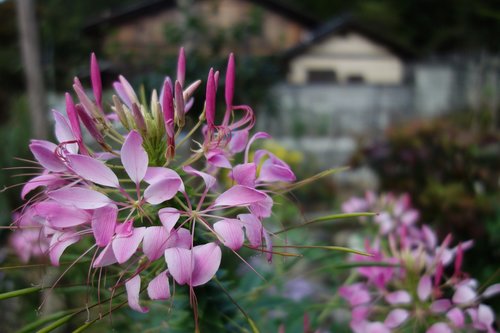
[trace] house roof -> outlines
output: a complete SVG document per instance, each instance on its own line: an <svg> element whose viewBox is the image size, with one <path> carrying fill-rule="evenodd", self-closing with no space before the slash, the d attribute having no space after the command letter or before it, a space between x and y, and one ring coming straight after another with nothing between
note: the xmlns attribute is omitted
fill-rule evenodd
<svg viewBox="0 0 500 333"><path fill-rule="evenodd" d="M414 53L410 50L391 39L360 23L349 14L343 14L332 19L321 25L315 30L311 34L307 39L284 52L284 57L289 60L308 51L313 46L334 35L340 35L352 31L354 31L383 46L402 59L407 60L414 58Z"/></svg>
<svg viewBox="0 0 500 333"><path fill-rule="evenodd" d="M110 10L104 13L99 17L90 21L85 25L84 30L90 32L97 30L102 26L117 25L133 20L139 17L150 15L162 10L169 10L177 6L177 1L173 0L147 0L139 3L120 8ZM317 27L319 21L280 2L273 0L242 0L258 5L300 24L311 29Z"/></svg>

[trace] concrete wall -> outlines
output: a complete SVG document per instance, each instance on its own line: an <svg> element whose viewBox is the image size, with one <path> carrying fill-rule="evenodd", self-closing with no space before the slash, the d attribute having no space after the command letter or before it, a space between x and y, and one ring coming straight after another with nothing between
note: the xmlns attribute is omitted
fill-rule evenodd
<svg viewBox="0 0 500 333"><path fill-rule="evenodd" d="M491 109L493 119L497 119L500 96L500 58L495 65L484 65L474 62L432 62L415 64L409 68L413 78L407 85L384 85L310 84L306 85L282 84L275 87L273 93L279 107L274 113L259 109L257 129L267 131L282 144L291 149L299 149L310 156L312 161L316 161L322 169L346 164L357 147L357 139L362 137L366 140L375 139L381 136L386 128L413 119L428 119L451 112L467 109L484 110L485 106Z"/></svg>
<svg viewBox="0 0 500 333"><path fill-rule="evenodd" d="M266 128L275 136L287 136L328 137L380 133L393 121L398 121L413 116L413 87L400 85L396 86L372 85L332 85L328 84L308 85L303 86L282 84L276 87L273 93L279 105L278 111L271 114L263 114L263 112L258 115L260 128Z"/></svg>

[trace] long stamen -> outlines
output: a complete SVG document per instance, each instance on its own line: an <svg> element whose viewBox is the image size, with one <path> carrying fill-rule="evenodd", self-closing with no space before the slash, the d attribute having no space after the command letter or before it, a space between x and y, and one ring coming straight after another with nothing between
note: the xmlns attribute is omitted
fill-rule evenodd
<svg viewBox="0 0 500 333"><path fill-rule="evenodd" d="M82 254L65 270L63 272L59 277L53 284L49 290L51 293L54 288L69 270L88 253L95 247L98 245L94 244L87 250ZM38 308L38 311L40 311L45 303L48 297L47 295L43 300Z"/></svg>

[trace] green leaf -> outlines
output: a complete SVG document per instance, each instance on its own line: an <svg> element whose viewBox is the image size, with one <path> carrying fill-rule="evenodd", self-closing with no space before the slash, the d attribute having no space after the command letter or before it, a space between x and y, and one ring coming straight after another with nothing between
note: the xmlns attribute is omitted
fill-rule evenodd
<svg viewBox="0 0 500 333"><path fill-rule="evenodd" d="M51 324L37 331L37 333L48 333L65 324L76 315L76 313L72 313L72 314L67 315L55 321Z"/></svg>
<svg viewBox="0 0 500 333"><path fill-rule="evenodd" d="M41 291L44 288L40 287L31 287L29 288L21 289L13 291L0 294L0 300L4 300L10 298L16 297Z"/></svg>
<svg viewBox="0 0 500 333"><path fill-rule="evenodd" d="M60 318L67 315L73 311L74 310L67 310L65 311L61 311L42 318L30 324L25 326L16 332L17 333L24 333L33 332L35 329L52 321Z"/></svg>

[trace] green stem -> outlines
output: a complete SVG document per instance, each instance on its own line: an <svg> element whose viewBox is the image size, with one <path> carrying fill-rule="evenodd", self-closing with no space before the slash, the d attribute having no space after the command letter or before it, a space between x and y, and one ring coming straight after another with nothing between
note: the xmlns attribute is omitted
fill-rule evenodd
<svg viewBox="0 0 500 333"><path fill-rule="evenodd" d="M376 214L377 213L366 212L362 212L360 213L335 214L317 218L299 225L294 225L283 229L276 232L274 232L274 234L278 234L306 226L321 222L323 222L340 219L351 218L363 217L370 216L375 216Z"/></svg>

